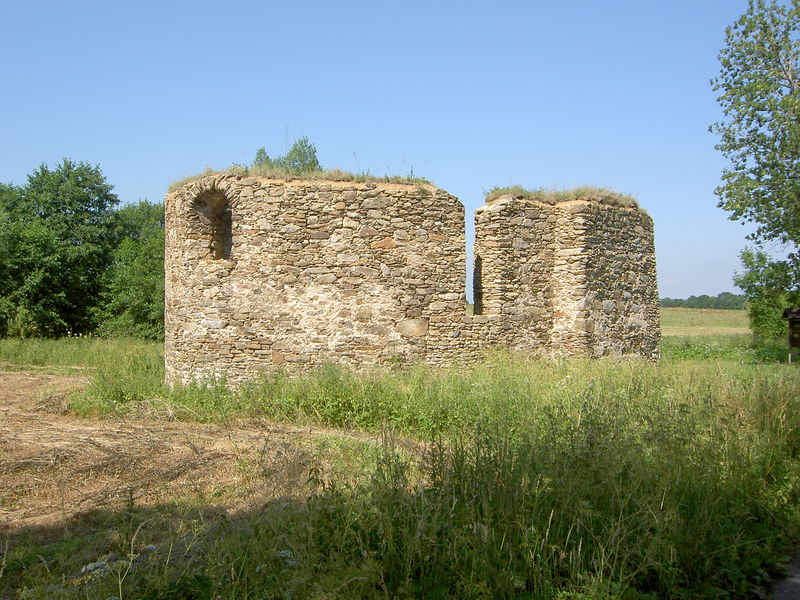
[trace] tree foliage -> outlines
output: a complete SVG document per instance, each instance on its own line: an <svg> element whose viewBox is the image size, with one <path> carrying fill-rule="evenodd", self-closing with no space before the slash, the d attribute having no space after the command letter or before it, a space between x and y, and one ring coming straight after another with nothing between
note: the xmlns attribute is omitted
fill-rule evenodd
<svg viewBox="0 0 800 600"><path fill-rule="evenodd" d="M259 148L256 153L253 163L253 167L273 168L285 170L291 173L298 174L306 173L320 170L321 167L316 154L316 147L304 136L294 142L290 150L286 155L277 157L273 159L269 157L264 147Z"/></svg>
<svg viewBox="0 0 800 600"><path fill-rule="evenodd" d="M253 167L269 167L273 166L273 160L269 157L265 147L261 146L257 151L253 163Z"/></svg>
<svg viewBox="0 0 800 600"><path fill-rule="evenodd" d="M735 274L734 283L744 292L748 299L747 306L751 329L755 335L765 338L776 338L785 336L787 328L786 322L782 318L783 309L788 306L796 306L800 301L800 293L791 289L792 273L787 263L773 260L763 251L746 248L740 256L744 271Z"/></svg>
<svg viewBox="0 0 800 600"><path fill-rule="evenodd" d="M791 286L800 284L800 259L797 254L800 243L800 39L800 0L792 0L786 5L760 0L750 0L748 9L726 32L726 46L720 53L721 73L712 81L713 89L721 94L718 98L726 120L711 126L721 139L717 147L731 163L723 172L721 185L715 190L720 199L719 206L730 212L730 218L755 223L756 229L751 238L757 243L776 242L786 245Z"/></svg>
<svg viewBox="0 0 800 600"><path fill-rule="evenodd" d="M760 247L744 250L741 255L743 270L733 281L747 296L751 330L761 337L776 337L785 334L786 324L781 318L782 308L798 302L800 285L800 125L800 0L780 4L772 0L750 0L747 11L726 31L726 47L720 52L721 73L712 83L725 118L710 128L721 137L717 147L731 163L722 173L722 184L715 190L720 199L719 206L730 212L731 219L753 223L757 228L749 237ZM761 249L765 243L783 245L785 258L772 258Z"/></svg>
<svg viewBox="0 0 800 600"><path fill-rule="evenodd" d="M164 206L144 201L115 210L118 200L98 167L65 159L54 169L42 165L30 175L25 186L0 185L0 335L57 337L68 334L102 333L157 338L163 337L164 287Z"/></svg>
<svg viewBox="0 0 800 600"><path fill-rule="evenodd" d="M115 222L119 243L113 252L104 288L100 333L129 335L151 339L163 338L164 298L164 210L163 204L152 204L144 201L121 208L115 214Z"/></svg>
<svg viewBox="0 0 800 600"><path fill-rule="evenodd" d="M111 185L107 183L99 167L64 159L54 170L43 164L29 176L25 187L4 186L0 193L0 212L4 221L0 233L0 294L4 299L0 312L0 334L55 336L90 332L95 326L104 274L109 264L115 241L112 210L118 201Z"/></svg>
<svg viewBox="0 0 800 600"><path fill-rule="evenodd" d="M65 290L68 285L67 274L61 267L62 242L44 220L36 218L25 221L13 219L5 209L0 216L0 335L31 336L58 336L70 328L64 308L70 303Z"/></svg>

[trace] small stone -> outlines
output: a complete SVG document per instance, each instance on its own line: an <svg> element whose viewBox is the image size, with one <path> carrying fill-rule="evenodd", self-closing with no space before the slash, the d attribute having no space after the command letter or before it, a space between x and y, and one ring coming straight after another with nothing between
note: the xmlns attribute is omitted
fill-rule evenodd
<svg viewBox="0 0 800 600"><path fill-rule="evenodd" d="M107 561L99 561L86 564L81 570L81 574L84 574L98 572L105 572L109 571L109 566Z"/></svg>
<svg viewBox="0 0 800 600"><path fill-rule="evenodd" d="M359 236L364 237L373 237L380 234L375 228L368 225L363 225L359 231Z"/></svg>
<svg viewBox="0 0 800 600"><path fill-rule="evenodd" d="M380 209L385 207L385 202L383 199L375 197L376 198L369 198L365 199L362 203L362 208L367 209Z"/></svg>
<svg viewBox="0 0 800 600"><path fill-rule="evenodd" d="M371 248L378 248L387 249L396 248L397 244L392 237L387 237L377 241L373 241L370 245Z"/></svg>
<svg viewBox="0 0 800 600"><path fill-rule="evenodd" d="M219 329L224 328L227 324L227 322L222 320L216 319L207 319L202 321L201 322L201 326L205 327L209 329Z"/></svg>

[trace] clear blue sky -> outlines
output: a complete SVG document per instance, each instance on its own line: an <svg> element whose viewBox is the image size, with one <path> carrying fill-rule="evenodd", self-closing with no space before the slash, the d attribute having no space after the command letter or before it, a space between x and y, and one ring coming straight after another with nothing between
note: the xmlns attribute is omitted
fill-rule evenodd
<svg viewBox="0 0 800 600"><path fill-rule="evenodd" d="M725 164L707 127L721 116L708 80L716 75L725 27L746 10L746 0L647 0L476 2L350 2L176 2L32 1L1 3L0 72L0 181L21 184L40 163L56 164L63 156L98 164L123 201L161 200L170 182L210 167L250 162L259 145L273 155L283 153L294 139L306 134L316 146L322 166L361 171L423 175L465 203L470 236L473 210L482 204L483 193L496 185L561 188L593 183L634 195L655 220L660 295L677 297L730 290L747 229L718 209L713 192Z"/></svg>

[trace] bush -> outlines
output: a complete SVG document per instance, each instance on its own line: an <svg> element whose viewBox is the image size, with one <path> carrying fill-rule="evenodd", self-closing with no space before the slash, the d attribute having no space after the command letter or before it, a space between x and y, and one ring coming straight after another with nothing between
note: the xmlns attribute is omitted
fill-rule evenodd
<svg viewBox="0 0 800 600"><path fill-rule="evenodd" d="M264 147L259 148L256 153L252 166L257 169L268 169L285 170L290 173L295 174L302 174L321 170L320 164L317 158L315 146L304 136L294 142L290 150L286 155L271 159L268 155Z"/></svg>
<svg viewBox="0 0 800 600"><path fill-rule="evenodd" d="M766 339L773 339L786 336L788 326L782 317L783 310L790 306L797 306L800 301L800 291L791 288L791 274L787 263L773 260L763 251L746 248L739 256L745 271L735 274L734 283L743 290L747 298L748 315L752 332L758 337Z"/></svg>

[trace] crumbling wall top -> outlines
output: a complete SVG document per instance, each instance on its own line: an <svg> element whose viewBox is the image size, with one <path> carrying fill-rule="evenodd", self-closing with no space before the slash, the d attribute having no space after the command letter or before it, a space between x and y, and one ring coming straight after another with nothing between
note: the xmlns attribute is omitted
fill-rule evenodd
<svg viewBox="0 0 800 600"><path fill-rule="evenodd" d="M633 197L603 188L591 187L582 187L569 190L558 191L550 190L530 190L517 186L502 188L495 188L486 195L485 206L490 206L501 203L515 202L546 204L550 206L575 203L591 203L623 209L644 211Z"/></svg>

